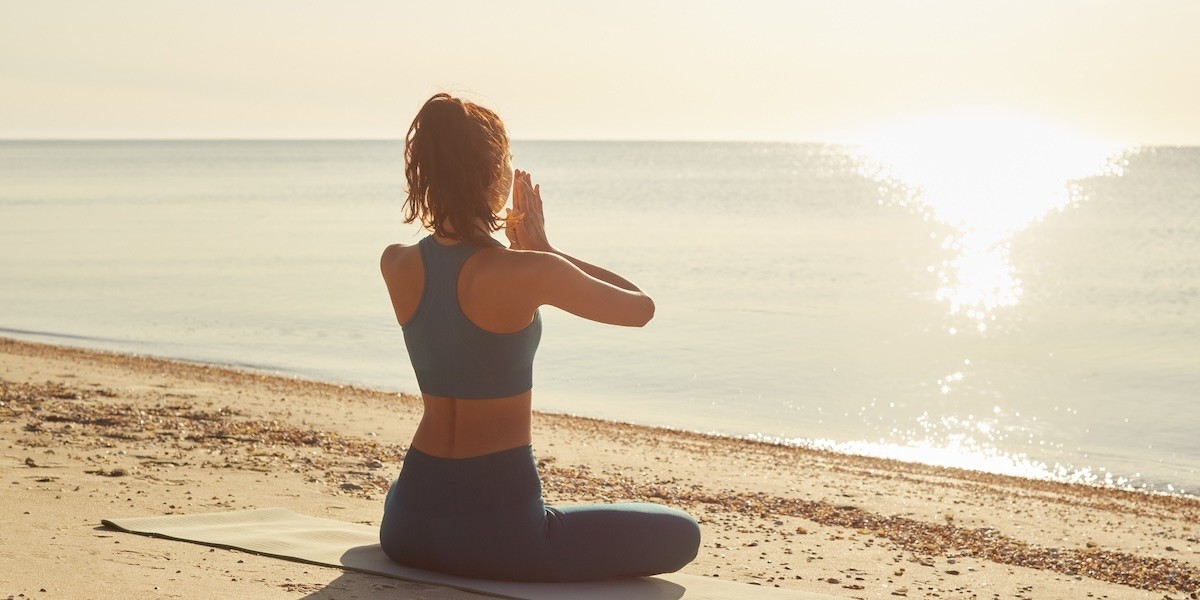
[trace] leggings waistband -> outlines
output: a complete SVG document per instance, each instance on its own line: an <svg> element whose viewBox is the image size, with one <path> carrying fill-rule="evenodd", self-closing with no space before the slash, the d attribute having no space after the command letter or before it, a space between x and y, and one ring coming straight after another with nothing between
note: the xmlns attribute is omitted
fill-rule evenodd
<svg viewBox="0 0 1200 600"><path fill-rule="evenodd" d="M471 458L444 458L432 456L410 447L404 459L400 475L389 494L388 506L431 515L460 514L465 512L484 513L541 502L541 488L531 444Z"/></svg>

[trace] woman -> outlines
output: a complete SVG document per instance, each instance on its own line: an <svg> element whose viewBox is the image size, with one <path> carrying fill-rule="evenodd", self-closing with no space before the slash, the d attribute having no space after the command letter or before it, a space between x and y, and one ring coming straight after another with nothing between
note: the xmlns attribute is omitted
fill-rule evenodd
<svg viewBox="0 0 1200 600"><path fill-rule="evenodd" d="M423 105L408 131L405 152L407 184L406 223L419 219L433 233L414 245L391 245L382 253L381 268L423 397L424 412L399 475L388 494L380 533L383 550L400 564L468 577L521 581L580 581L675 572L696 557L700 536L697 522L684 512L650 503L545 507L531 446L532 361L541 335L540 305L551 305L591 321L641 327L653 316L654 302L634 284L616 274L564 254L551 246L545 234L540 191L526 172L511 170L507 133L494 112L446 94L436 94ZM504 222L497 216L512 188L514 210L505 227L509 248L490 237Z"/></svg>

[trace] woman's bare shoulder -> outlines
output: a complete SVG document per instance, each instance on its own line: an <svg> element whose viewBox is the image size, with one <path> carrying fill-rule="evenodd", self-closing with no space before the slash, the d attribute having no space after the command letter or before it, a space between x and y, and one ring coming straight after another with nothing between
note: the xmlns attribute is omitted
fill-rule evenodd
<svg viewBox="0 0 1200 600"><path fill-rule="evenodd" d="M487 261L489 267L503 273L508 276L526 276L539 273L563 260L554 253L514 249L501 246L496 246L481 253L483 259Z"/></svg>
<svg viewBox="0 0 1200 600"><path fill-rule="evenodd" d="M420 265L420 248L415 244L410 245L401 243L394 243L386 247L381 254L380 267L385 277L396 274L416 268Z"/></svg>
<svg viewBox="0 0 1200 600"><path fill-rule="evenodd" d="M384 248L383 253L383 258L392 257L404 254L406 252L417 250L418 245L414 244L392 243Z"/></svg>
<svg viewBox="0 0 1200 600"><path fill-rule="evenodd" d="M502 246L492 246L479 251L464 267L465 276L488 289L500 292L507 296L524 298L528 300L537 294L537 289L541 287L538 281L540 276L545 276L548 261L554 261L558 257L547 253L512 249Z"/></svg>

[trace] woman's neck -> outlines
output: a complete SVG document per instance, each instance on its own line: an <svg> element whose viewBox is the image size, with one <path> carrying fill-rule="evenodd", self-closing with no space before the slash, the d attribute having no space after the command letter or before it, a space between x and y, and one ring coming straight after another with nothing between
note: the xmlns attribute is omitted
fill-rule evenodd
<svg viewBox="0 0 1200 600"><path fill-rule="evenodd" d="M443 234L438 234L435 230L432 234L435 240L444 245L453 245L465 241L465 239L457 235L455 228L448 222L441 226ZM490 237L491 233L482 220L476 219L473 224L477 230L485 237Z"/></svg>

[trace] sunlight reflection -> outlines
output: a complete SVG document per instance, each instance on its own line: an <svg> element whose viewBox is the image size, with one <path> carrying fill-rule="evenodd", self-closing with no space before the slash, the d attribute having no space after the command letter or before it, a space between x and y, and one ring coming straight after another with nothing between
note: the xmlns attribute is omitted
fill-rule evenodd
<svg viewBox="0 0 1200 600"><path fill-rule="evenodd" d="M1001 425L1001 408L995 407L993 418L957 417L932 418L928 413L917 420L923 434L913 431L897 432L909 440L904 444L895 444L882 439L875 441L864 440L844 442L827 439L788 438L750 434L746 439L776 444L825 450L840 453L1036 479L1144 490L1152 489L1139 472L1128 477L1114 474L1109 469L1038 460L1026 453L1000 450L995 441L1012 435L1029 434L1028 444L1034 444L1032 432L1022 431L1021 426ZM1058 450L1062 446L1041 440L1036 445ZM1167 485L1168 491L1175 492L1174 485Z"/></svg>
<svg viewBox="0 0 1200 600"><path fill-rule="evenodd" d="M867 441L840 442L826 439L781 438L757 435L746 436L751 440L831 451L846 454L888 459L1035 479L1047 479L1071 481L1081 483L1106 483L1124 486L1132 482L1124 478L1113 483L1111 473L1107 482L1089 469L1077 469L1072 466L1057 464L1052 465L1032 459L1026 454L1004 452L989 444L979 442L971 435L957 433L938 440L914 440L903 446L882 441L875 442Z"/></svg>
<svg viewBox="0 0 1200 600"><path fill-rule="evenodd" d="M904 206L931 223L930 239L947 257L926 268L936 279L935 302L947 304L949 318L944 330L947 335L986 335L1001 309L1017 305L1024 291L1021 281L1010 260L1010 248L1014 235L1056 210L1061 211L1082 199L1080 189L1071 182L1096 175L1119 175L1133 149L1089 139L1036 120L992 114L963 114L923 120L877 132L857 140L855 158L862 174L880 183L881 203ZM1028 454L998 450L1022 439L1038 455L1057 446L1035 436L1037 418L1005 415L998 405L986 417L922 414L911 429L893 428L889 437L904 441L899 445L882 440L845 443L818 441L809 443L845 452L1028 477L1127 485L1129 480L1114 481L1111 474L1033 460ZM969 372L969 359L937 380L933 387L941 397L957 394Z"/></svg>
<svg viewBox="0 0 1200 600"><path fill-rule="evenodd" d="M941 239L940 246L954 256L930 267L940 283L935 298L948 304L950 315L963 315L975 322L972 329L984 333L998 308L1017 304L1023 290L1009 260L1009 245L1014 234L1056 209L1061 211L1077 199L1077 191L1069 182L1098 174L1120 174L1122 145L1094 141L1036 120L991 114L963 114L919 121L880 131L858 140L858 162L863 173L880 182L882 191L896 203L911 207L927 218L952 228L954 233Z"/></svg>

